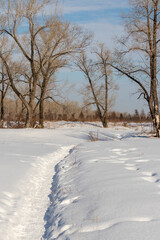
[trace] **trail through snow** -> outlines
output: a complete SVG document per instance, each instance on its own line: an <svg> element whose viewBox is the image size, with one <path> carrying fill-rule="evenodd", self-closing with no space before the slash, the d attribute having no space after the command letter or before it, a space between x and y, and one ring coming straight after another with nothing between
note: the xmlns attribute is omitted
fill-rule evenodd
<svg viewBox="0 0 160 240"><path fill-rule="evenodd" d="M7 233L4 240L26 240L31 239L36 240L41 239L44 232L44 223L45 225L44 216L44 212L47 208L49 203L48 196L50 194L50 190L52 179L54 172L55 165L66 156L67 156L70 150L74 146L69 146L65 147L62 147L52 154L49 154L43 157L39 157L38 161L33 165L33 170L29 173L27 182L23 187L23 183L21 183L21 198L18 204L18 208L15 212L13 216L9 218L9 222L7 226L4 224L2 231L5 230ZM8 199L13 197L8 194ZM8 231L5 229L8 228Z"/></svg>

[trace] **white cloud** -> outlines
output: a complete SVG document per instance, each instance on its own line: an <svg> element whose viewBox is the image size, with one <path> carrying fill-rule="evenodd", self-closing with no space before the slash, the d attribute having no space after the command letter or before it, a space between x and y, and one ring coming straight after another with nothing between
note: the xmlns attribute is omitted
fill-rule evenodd
<svg viewBox="0 0 160 240"><path fill-rule="evenodd" d="M63 14L70 14L83 11L83 12L92 11L106 10L113 9L123 9L128 7L128 0L118 1L120 0L86 0L80 0L82 1L76 0L61 0L60 4L59 5L62 10ZM47 12L52 12L55 6L55 3L51 3L46 9Z"/></svg>
<svg viewBox="0 0 160 240"><path fill-rule="evenodd" d="M82 1L76 0L60 0L59 5L60 3L60 9L62 9L62 14L74 14L78 17L76 23L83 27L89 31L93 32L95 36L95 40L99 41L100 42L104 42L108 47L112 49L114 47L115 43L114 38L115 40L115 36L120 36L123 34L124 30L123 26L118 23L117 24L118 20L121 11L128 7L128 0L118 1L120 0L80 0ZM115 12L114 13L107 15L106 13L106 18L103 13L103 19L102 17L100 13L99 14L95 16L94 21L91 19L86 17L88 12L92 13L92 17L93 17L93 13L94 11L105 10L112 10ZM51 2L53 3L45 10L48 11L54 11L55 7L55 2ZM82 15L78 13L82 11L83 11L85 15L85 22L83 16ZM74 23L72 20L70 22Z"/></svg>
<svg viewBox="0 0 160 240"><path fill-rule="evenodd" d="M98 0L100 1L95 0L91 0L85 1L87 0L75 1L70 1L64 0L64 13L71 13L81 11L96 11L100 10L115 9L122 9L128 6L127 4L128 0L118 1L120 0Z"/></svg>

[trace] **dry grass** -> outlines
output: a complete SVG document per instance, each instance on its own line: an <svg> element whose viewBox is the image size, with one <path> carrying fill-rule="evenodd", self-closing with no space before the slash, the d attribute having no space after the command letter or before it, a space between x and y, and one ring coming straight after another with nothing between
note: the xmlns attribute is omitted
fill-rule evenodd
<svg viewBox="0 0 160 240"><path fill-rule="evenodd" d="M100 140L99 139L99 132L97 131L98 132L94 132L90 131L88 135L90 141L93 142Z"/></svg>

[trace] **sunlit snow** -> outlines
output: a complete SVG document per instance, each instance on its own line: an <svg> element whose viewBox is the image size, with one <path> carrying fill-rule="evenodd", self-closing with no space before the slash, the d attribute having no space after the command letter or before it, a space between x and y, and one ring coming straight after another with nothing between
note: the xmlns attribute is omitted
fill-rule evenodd
<svg viewBox="0 0 160 240"><path fill-rule="evenodd" d="M127 127L111 124L108 129L103 129L99 124L81 123L72 123L58 122L60 123L46 124L46 129L12 129L0 130L0 222L0 240L43 240L41 239L61 240L158 240L160 235L160 140L156 138L148 136L145 132L150 130L150 126L132 124ZM91 135L96 141L91 141Z"/></svg>

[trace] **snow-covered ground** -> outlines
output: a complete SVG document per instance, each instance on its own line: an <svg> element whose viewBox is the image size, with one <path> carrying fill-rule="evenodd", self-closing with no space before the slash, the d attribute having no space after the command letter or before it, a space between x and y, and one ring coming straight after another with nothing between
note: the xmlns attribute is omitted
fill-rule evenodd
<svg viewBox="0 0 160 240"><path fill-rule="evenodd" d="M146 136L145 131L150 131L150 126L130 124L129 127L115 126L111 124L109 129L102 129L99 124L92 124L70 123L60 122L62 123L46 124L46 129L10 129L0 130L0 240L41 240L39 239L65 240L159 240L160 232L160 139ZM91 137L99 140L98 141L90 142Z"/></svg>

